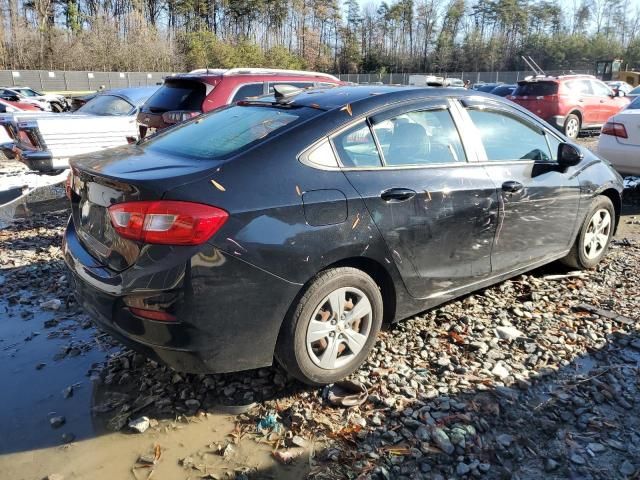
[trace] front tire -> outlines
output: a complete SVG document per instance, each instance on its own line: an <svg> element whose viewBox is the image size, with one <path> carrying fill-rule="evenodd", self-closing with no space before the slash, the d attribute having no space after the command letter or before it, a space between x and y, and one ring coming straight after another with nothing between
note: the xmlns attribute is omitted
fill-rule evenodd
<svg viewBox="0 0 640 480"><path fill-rule="evenodd" d="M564 125L563 129L563 133L568 137L572 139L576 139L580 133L581 125L580 119L577 115L573 114L569 114L566 119Z"/></svg>
<svg viewBox="0 0 640 480"><path fill-rule="evenodd" d="M605 196L598 196L593 201L590 209L583 222L577 238L570 252L562 261L562 262L571 267L579 269L592 269L598 264L607 252L613 234L615 223L615 209L610 199Z"/></svg>
<svg viewBox="0 0 640 480"><path fill-rule="evenodd" d="M360 270L349 267L341 267L324 271L317 275L283 325L276 348L276 357L280 364L293 376L305 383L312 385L322 385L335 382L347 376L357 370L365 360L374 344L382 323L383 313L383 302L380 289L373 279Z"/></svg>

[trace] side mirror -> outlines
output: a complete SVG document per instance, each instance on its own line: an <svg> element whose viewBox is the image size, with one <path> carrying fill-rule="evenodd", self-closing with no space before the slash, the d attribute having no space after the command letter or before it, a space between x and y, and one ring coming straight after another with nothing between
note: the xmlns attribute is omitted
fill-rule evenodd
<svg viewBox="0 0 640 480"><path fill-rule="evenodd" d="M569 167L577 165L581 162L584 156L579 150L578 148L571 144L567 143L560 143L558 147L558 155L557 153L558 164L563 167Z"/></svg>

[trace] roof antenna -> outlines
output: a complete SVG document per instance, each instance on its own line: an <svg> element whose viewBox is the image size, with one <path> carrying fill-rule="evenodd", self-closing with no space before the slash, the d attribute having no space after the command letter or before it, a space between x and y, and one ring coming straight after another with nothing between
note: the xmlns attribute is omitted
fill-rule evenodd
<svg viewBox="0 0 640 480"><path fill-rule="evenodd" d="M303 89L291 85L283 84L273 84L274 95L276 102L280 103L284 103L284 101L295 96L303 91Z"/></svg>

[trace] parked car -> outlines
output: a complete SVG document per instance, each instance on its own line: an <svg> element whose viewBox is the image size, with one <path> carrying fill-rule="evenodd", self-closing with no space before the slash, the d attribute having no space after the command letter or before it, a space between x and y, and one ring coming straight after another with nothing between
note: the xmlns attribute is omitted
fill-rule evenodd
<svg viewBox="0 0 640 480"><path fill-rule="evenodd" d="M136 115L140 107L158 88L157 86L116 89L98 95L75 112L58 114L48 113L24 113L0 114L0 125L12 140L1 144L0 149L10 158L16 157L31 169L43 172L49 172L68 168L69 159L76 155L93 152L127 144L138 140L138 128L136 122Z"/></svg>
<svg viewBox="0 0 640 480"><path fill-rule="evenodd" d="M605 124L602 129L597 148L598 154L608 160L620 174L640 176L640 96L637 96L625 109L610 118Z"/></svg>
<svg viewBox="0 0 640 480"><path fill-rule="evenodd" d="M9 113L25 111L43 111L39 108L31 104L21 102L5 100L0 98L0 113Z"/></svg>
<svg viewBox="0 0 640 480"><path fill-rule="evenodd" d="M618 91L622 93L623 95L627 95L633 88L633 86L628 83L624 81L618 81L620 80L616 81L608 81L604 82L605 84L611 88L614 92Z"/></svg>
<svg viewBox="0 0 640 480"><path fill-rule="evenodd" d="M492 83L486 83L479 85L475 88L474 89L481 92L489 93L494 89L499 86L503 85L503 83L501 82L496 82Z"/></svg>
<svg viewBox="0 0 640 480"><path fill-rule="evenodd" d="M640 96L640 86L634 88L626 95L629 97L633 97Z"/></svg>
<svg viewBox="0 0 640 480"><path fill-rule="evenodd" d="M506 97L510 95L514 92L517 87L517 85L513 84L503 84L495 87L487 93L489 93L502 97Z"/></svg>
<svg viewBox="0 0 640 480"><path fill-rule="evenodd" d="M105 93L106 91L102 92L93 92L85 95L77 96L71 98L70 107L70 111L76 111L81 107L101 93Z"/></svg>
<svg viewBox="0 0 640 480"><path fill-rule="evenodd" d="M141 128L140 135L144 138L149 128L153 131L162 129L219 107L245 99L271 93L275 84L283 83L302 88L318 86L333 86L343 84L338 78L328 74L312 72L256 68L234 68L229 70L217 69L203 69L168 77L160 89L141 108L138 118Z"/></svg>
<svg viewBox="0 0 640 480"><path fill-rule="evenodd" d="M465 85L463 80L459 78L446 78L445 81L445 86L447 86L453 88L465 88Z"/></svg>
<svg viewBox="0 0 640 480"><path fill-rule="evenodd" d="M45 108L45 110L50 110L56 112L61 112L69 109L69 104L65 96L60 94L48 94L39 92L29 87L13 86L15 87L1 87L5 90L16 93L21 98L29 100L41 102L49 106L49 108Z"/></svg>
<svg viewBox="0 0 640 480"><path fill-rule="evenodd" d="M609 117L616 113L629 103L628 98L618 96L606 85L601 81L589 75L568 75L564 76L537 76L518 82L518 87L511 96L506 97L528 109L557 128L570 138L576 139L580 132L586 130L599 130Z"/></svg>
<svg viewBox="0 0 640 480"><path fill-rule="evenodd" d="M605 254L619 219L623 181L610 165L585 148L573 144L531 113L498 97L460 89L358 86L285 93L277 86L273 100L250 100L216 110L130 146L74 159L68 184L72 213L63 241L63 252L78 299L100 327L126 344L183 372L225 372L268 366L276 358L292 375L309 384L331 383L355 371L367 357L382 323L398 320L560 258L575 268L594 268Z"/></svg>

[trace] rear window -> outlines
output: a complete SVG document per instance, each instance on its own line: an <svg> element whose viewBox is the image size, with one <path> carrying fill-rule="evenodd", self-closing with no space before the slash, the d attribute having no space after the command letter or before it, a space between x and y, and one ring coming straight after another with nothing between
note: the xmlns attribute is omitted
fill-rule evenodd
<svg viewBox="0 0 640 480"><path fill-rule="evenodd" d="M197 81L189 80L169 80L164 83L157 92L150 97L145 104L145 107L154 113L162 113L167 111L180 110L189 110L198 111L202 110L202 105L206 95L206 90L205 85Z"/></svg>
<svg viewBox="0 0 640 480"><path fill-rule="evenodd" d="M526 82L528 83L519 84L513 94L515 96L541 96L552 95L557 94L558 90L558 84L554 82Z"/></svg>
<svg viewBox="0 0 640 480"><path fill-rule="evenodd" d="M280 130L301 120L310 109L298 109L290 110L279 108L256 106L232 106L218 110L176 127L157 137L150 139L147 143L149 150L180 156L205 160L225 158L251 146L256 143L273 135Z"/></svg>

